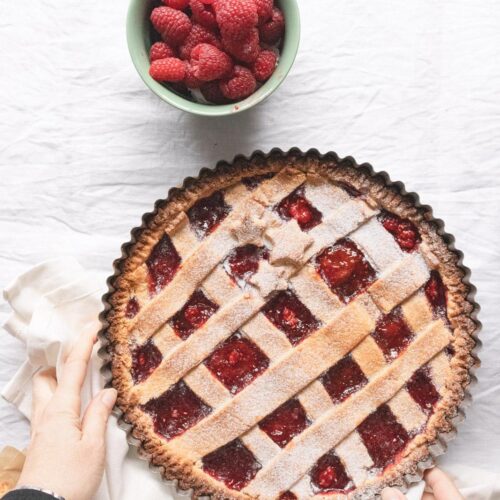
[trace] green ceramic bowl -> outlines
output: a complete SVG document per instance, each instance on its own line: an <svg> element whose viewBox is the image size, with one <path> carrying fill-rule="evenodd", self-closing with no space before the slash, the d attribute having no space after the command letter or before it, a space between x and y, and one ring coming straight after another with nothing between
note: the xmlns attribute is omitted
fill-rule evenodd
<svg viewBox="0 0 500 500"><path fill-rule="evenodd" d="M154 80L149 74L149 49L151 45L151 27L149 19L152 4L151 0L131 0L127 18L127 41L130 54L135 67L142 79L152 92L168 103L180 109L194 114L206 116L221 116L234 114L249 109L265 99L275 91L283 81L292 67L297 53L300 37L300 21L297 0L275 0L284 13L286 26L285 35L278 65L273 75L253 94L240 102L224 105L215 105L198 103L170 89L165 85Z"/></svg>

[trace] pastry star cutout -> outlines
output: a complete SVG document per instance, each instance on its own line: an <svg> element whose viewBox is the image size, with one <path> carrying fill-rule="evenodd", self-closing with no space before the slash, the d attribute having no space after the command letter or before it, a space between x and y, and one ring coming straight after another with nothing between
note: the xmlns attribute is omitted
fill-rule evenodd
<svg viewBox="0 0 500 500"><path fill-rule="evenodd" d="M273 244L270 256L270 261L272 264L297 266L301 264L306 250L310 247L313 242L313 238L301 230L297 222L293 220L281 227L269 230L266 235Z"/></svg>
<svg viewBox="0 0 500 500"><path fill-rule="evenodd" d="M259 246L263 246L263 235L268 225L263 213L263 209L256 212L248 212L243 215L242 219L233 221L230 227L230 232L238 241L241 245L252 244Z"/></svg>
<svg viewBox="0 0 500 500"><path fill-rule="evenodd" d="M289 272L285 267L271 265L266 261L264 260L260 263L258 272L250 278L249 283L255 286L259 291L262 297L267 297L272 291L287 289Z"/></svg>

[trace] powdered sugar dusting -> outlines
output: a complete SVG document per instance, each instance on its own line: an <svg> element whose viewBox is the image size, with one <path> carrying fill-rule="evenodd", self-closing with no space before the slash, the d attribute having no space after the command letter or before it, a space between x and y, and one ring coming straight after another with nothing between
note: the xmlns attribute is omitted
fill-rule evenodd
<svg viewBox="0 0 500 500"><path fill-rule="evenodd" d="M306 265L298 274L291 279L291 284L300 300L307 306L314 316L324 323L328 323L343 305L336 295L334 295L324 281L317 272L312 265Z"/></svg>
<svg viewBox="0 0 500 500"><path fill-rule="evenodd" d="M403 253L395 241L393 237L382 225L376 218L372 218L365 224L352 233L350 237L361 249L365 254L373 266L378 272L382 272L399 260L403 257Z"/></svg>
<svg viewBox="0 0 500 500"><path fill-rule="evenodd" d="M427 417L422 411L420 407L408 393L406 389L402 389L390 400L389 405L397 419L410 434L419 429L425 424Z"/></svg>
<svg viewBox="0 0 500 500"><path fill-rule="evenodd" d="M350 477L351 477L356 485L360 485L375 474L371 470L373 466L373 462L356 430L350 434L336 447L335 451L342 460Z"/></svg>

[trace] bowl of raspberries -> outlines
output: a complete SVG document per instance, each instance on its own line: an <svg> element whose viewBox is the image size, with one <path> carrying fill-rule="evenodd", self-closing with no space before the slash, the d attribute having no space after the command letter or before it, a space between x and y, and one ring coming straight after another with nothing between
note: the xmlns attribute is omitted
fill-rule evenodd
<svg viewBox="0 0 500 500"><path fill-rule="evenodd" d="M300 24L297 0L131 0L127 21L127 41L133 62L139 74L148 87L163 100L184 111L207 116L220 116L233 114L247 109L264 100L282 83L292 66L298 49L300 34Z"/></svg>

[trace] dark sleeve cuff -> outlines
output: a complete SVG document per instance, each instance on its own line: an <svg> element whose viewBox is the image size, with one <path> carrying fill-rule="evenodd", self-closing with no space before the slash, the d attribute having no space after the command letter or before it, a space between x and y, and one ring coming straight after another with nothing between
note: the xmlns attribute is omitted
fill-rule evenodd
<svg viewBox="0 0 500 500"><path fill-rule="evenodd" d="M10 492L3 496L1 500L52 500L56 499L52 495L39 491L31 489L21 489L15 490Z"/></svg>

